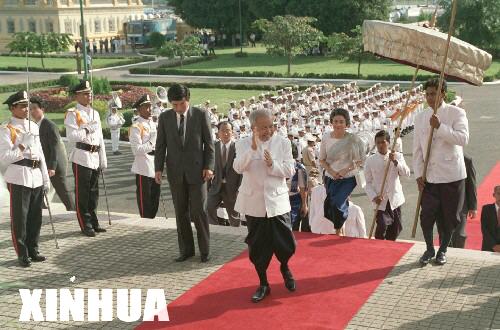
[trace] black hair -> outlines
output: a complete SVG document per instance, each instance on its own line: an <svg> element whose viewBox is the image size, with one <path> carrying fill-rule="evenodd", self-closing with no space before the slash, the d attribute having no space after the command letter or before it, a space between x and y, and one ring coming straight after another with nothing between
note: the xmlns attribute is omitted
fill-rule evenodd
<svg viewBox="0 0 500 330"><path fill-rule="evenodd" d="M38 107L42 109L45 109L45 102L41 97L37 96L33 96L31 97L30 98L30 103L35 104L37 104Z"/></svg>
<svg viewBox="0 0 500 330"><path fill-rule="evenodd" d="M231 129L233 129L233 126L231 122L227 121L220 121L217 125L217 129L220 130L222 125L226 125L226 124L231 126Z"/></svg>
<svg viewBox="0 0 500 330"><path fill-rule="evenodd" d="M435 77L433 78L429 78L425 83L423 87L424 91L427 90L428 87L433 87L437 90L439 86L439 78ZM442 93L446 93L447 91L447 84L445 80L443 78L443 81L441 91Z"/></svg>
<svg viewBox="0 0 500 330"><path fill-rule="evenodd" d="M380 137L386 138L385 139L389 144L390 142L390 135L387 131L383 130L381 130L377 132L375 136L375 140Z"/></svg>
<svg viewBox="0 0 500 330"><path fill-rule="evenodd" d="M350 116L348 111L342 108L335 108L330 114L330 122L333 122L333 118L336 116L343 116L346 122L346 126L349 126L350 124Z"/></svg>
<svg viewBox="0 0 500 330"><path fill-rule="evenodd" d="M182 101L183 99L184 97L188 102L190 98L190 92L189 88L181 84L173 84L168 90L167 94L169 103L170 102L175 101Z"/></svg>

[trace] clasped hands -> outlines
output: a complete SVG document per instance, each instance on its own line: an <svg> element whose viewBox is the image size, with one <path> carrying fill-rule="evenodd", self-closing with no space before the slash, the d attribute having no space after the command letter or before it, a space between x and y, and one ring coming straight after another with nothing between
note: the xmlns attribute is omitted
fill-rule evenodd
<svg viewBox="0 0 500 330"><path fill-rule="evenodd" d="M269 150L265 149L264 152L264 161L268 167L272 167L273 165L273 160ZM251 146L252 150L256 151L257 149L257 143L256 138L257 140L256 134L253 134L252 139L252 144Z"/></svg>

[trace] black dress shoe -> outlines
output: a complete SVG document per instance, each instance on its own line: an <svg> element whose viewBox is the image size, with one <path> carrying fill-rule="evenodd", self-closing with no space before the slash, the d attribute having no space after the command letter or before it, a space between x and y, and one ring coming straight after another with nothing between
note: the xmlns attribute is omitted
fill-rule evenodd
<svg viewBox="0 0 500 330"><path fill-rule="evenodd" d="M25 267L23 268L29 267L31 266L31 262L27 256L23 256L25 257L18 257L18 261L21 267Z"/></svg>
<svg viewBox="0 0 500 330"><path fill-rule="evenodd" d="M86 228L82 230L82 233L87 236L90 237L95 237L96 235L95 236L95 231L91 228Z"/></svg>
<svg viewBox="0 0 500 330"><path fill-rule="evenodd" d="M284 280L285 286L288 290L292 292L296 290L296 284L292 274L290 270L289 269L285 269L287 270L282 271L283 278Z"/></svg>
<svg viewBox="0 0 500 330"><path fill-rule="evenodd" d="M253 296L251 298L254 303L260 302L262 300L268 295L270 294L271 290L269 286L270 285L260 285L257 289Z"/></svg>
<svg viewBox="0 0 500 330"><path fill-rule="evenodd" d="M107 232L107 230L99 226L95 227L93 229L96 233L100 233Z"/></svg>
<svg viewBox="0 0 500 330"><path fill-rule="evenodd" d="M182 255L176 258L175 261L177 262L181 262L185 261L190 258L194 256L194 254L190 254L186 255Z"/></svg>
<svg viewBox="0 0 500 330"><path fill-rule="evenodd" d="M45 256L38 254L33 254L35 255L30 255L30 257L31 261L36 262L42 262L46 260L47 258Z"/></svg>
<svg viewBox="0 0 500 330"><path fill-rule="evenodd" d="M425 251L423 255L422 256L419 261L421 265L425 266L426 265L430 262L433 257L434 257L435 253L434 251Z"/></svg>
<svg viewBox="0 0 500 330"><path fill-rule="evenodd" d="M436 257L435 262L438 265L442 265L446 264L447 261L446 256L444 252L438 252Z"/></svg>
<svg viewBox="0 0 500 330"><path fill-rule="evenodd" d="M210 256L208 255L202 255L201 258L201 262L204 263L208 262L210 260Z"/></svg>

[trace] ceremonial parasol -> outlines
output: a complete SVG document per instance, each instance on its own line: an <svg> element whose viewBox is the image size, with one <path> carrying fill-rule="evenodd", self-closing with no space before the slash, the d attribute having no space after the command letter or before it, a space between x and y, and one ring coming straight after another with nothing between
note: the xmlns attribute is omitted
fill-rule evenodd
<svg viewBox="0 0 500 330"><path fill-rule="evenodd" d="M491 65L492 55L462 40L452 37L456 12L457 0L453 0L452 10L448 35L431 28L422 27L414 24L404 24L370 20L363 21L363 36L364 50L394 61L412 66L416 68L412 81L410 89L414 87L416 77L420 68L440 75L438 90L441 90L443 82L445 76L477 86L481 85L485 71ZM396 141L400 134L400 130L410 98L409 92L403 112L399 117L399 123L391 150L395 151ZM425 181L434 130L431 130L424 164L423 179ZM412 235L415 236L422 194L420 190ZM380 195L384 191L390 163L387 161ZM377 204L369 236L371 239L373 232L378 206Z"/></svg>

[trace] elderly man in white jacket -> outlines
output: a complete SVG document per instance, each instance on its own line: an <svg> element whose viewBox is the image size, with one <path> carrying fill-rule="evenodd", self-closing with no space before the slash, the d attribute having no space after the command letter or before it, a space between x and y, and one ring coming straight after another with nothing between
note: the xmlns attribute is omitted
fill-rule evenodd
<svg viewBox="0 0 500 330"><path fill-rule="evenodd" d="M286 179L292 176L295 170L290 141L274 133L271 111L265 109L253 110L249 117L253 133L252 135L239 141L236 145L236 156L233 166L236 172L243 175L237 199L235 205L235 210L246 216L248 235L245 241L249 247L249 257L256 269L260 281L260 285L252 298L252 302L258 302L265 298L270 292L266 272L274 253L281 264L280 269L284 279L286 288L291 291L295 291L295 281L288 266L288 261L294 253L296 245L291 226L290 213L291 209L288 194Z"/></svg>
<svg viewBox="0 0 500 330"><path fill-rule="evenodd" d="M463 154L463 147L468 144L469 137L468 122L465 111L460 108L445 103L444 99L446 92L446 82L443 83L442 91L438 91L439 83L435 78L427 81L424 86L427 103L431 106L416 116L415 121L415 132L413 146L413 162L415 175L419 189L422 193L421 210L420 216L421 226L427 247L426 251L420 259L422 265L428 264L435 255L433 240L433 227L436 222L440 236L440 247L436 256L436 263L442 265L446 263L446 252L454 230L461 221L460 214L464 202L466 169ZM424 159L426 155L428 138L432 129L435 129L426 176L423 178ZM437 107L437 112L433 115L433 109Z"/></svg>
<svg viewBox="0 0 500 330"><path fill-rule="evenodd" d="M401 205L404 205L405 199L399 177L402 176L410 177L410 171L402 154L389 151L390 137L389 132L382 130L375 135L375 141L378 152L368 157L365 163L366 192L371 201L377 206L377 227L375 233L375 239L396 240L402 230L401 211ZM386 165L390 160L389 170L383 192L381 191Z"/></svg>

